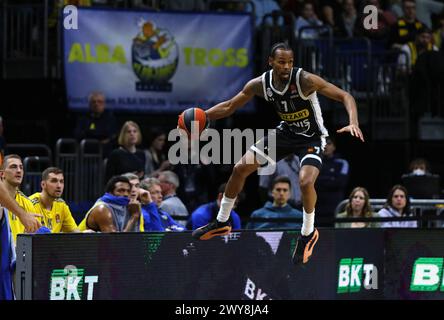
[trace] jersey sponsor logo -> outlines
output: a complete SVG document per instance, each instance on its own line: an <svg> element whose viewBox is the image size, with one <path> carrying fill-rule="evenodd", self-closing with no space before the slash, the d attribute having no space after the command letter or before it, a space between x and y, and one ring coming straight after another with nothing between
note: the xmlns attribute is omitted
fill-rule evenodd
<svg viewBox="0 0 444 320"><path fill-rule="evenodd" d="M309 113L308 109L304 109L302 110L297 112L291 113L278 113L281 119L285 121L296 121L307 118L308 117L310 113Z"/></svg>
<svg viewBox="0 0 444 320"><path fill-rule="evenodd" d="M55 217L56 223L60 223L61 221L59 213L58 215L57 213Z"/></svg>
<svg viewBox="0 0 444 320"><path fill-rule="evenodd" d="M306 135L306 134L310 129L311 127L309 119L303 119L305 120L294 122L292 122L289 126L292 131L297 134L302 134ZM309 136L313 136L315 134L313 133Z"/></svg>
<svg viewBox="0 0 444 320"><path fill-rule="evenodd" d="M273 95L272 90L269 88L267 88L266 93L268 97L272 97Z"/></svg>

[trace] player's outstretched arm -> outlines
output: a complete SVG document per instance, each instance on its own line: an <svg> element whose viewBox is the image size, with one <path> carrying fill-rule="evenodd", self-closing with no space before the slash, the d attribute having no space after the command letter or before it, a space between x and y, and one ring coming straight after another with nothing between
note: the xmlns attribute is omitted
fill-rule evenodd
<svg viewBox="0 0 444 320"><path fill-rule="evenodd" d="M41 226L41 222L36 218L42 216L38 214L29 213L25 212L17 203L14 199L10 197L4 185L0 181L0 203L5 207L16 215L24 226L27 232L34 232L38 230Z"/></svg>
<svg viewBox="0 0 444 320"><path fill-rule="evenodd" d="M336 101L343 103L349 116L349 125L336 131L339 133L348 132L353 136L358 138L364 142L364 138L359 126L357 109L355 100L349 93L328 82L316 75L304 71L301 76L300 84L304 95L307 96L316 91L325 96Z"/></svg>
<svg viewBox="0 0 444 320"><path fill-rule="evenodd" d="M230 99L222 102L218 104L207 110L206 109L206 114L209 120L215 120L227 117L234 113L237 109L243 106L249 102L255 95L261 95L261 78L259 77L249 81L244 87L237 95Z"/></svg>

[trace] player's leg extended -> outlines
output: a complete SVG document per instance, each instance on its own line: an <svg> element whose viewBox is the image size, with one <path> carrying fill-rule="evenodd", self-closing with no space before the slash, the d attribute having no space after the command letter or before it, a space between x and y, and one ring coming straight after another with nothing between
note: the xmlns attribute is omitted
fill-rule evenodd
<svg viewBox="0 0 444 320"><path fill-rule="evenodd" d="M208 240L215 236L227 235L231 230L231 227L228 221L230 214L236 200L237 195L242 191L246 178L252 173L256 171L260 165L256 159L254 153L249 149L244 156L238 161L234 167L231 175L227 183L216 220L211 222L208 224L195 230L192 234L193 237L200 240Z"/></svg>
<svg viewBox="0 0 444 320"><path fill-rule="evenodd" d="M310 165L303 165L300 171L299 176L299 180L302 198L303 206L304 211L308 213L314 213L317 197L316 191L314 185L318 176L320 171L317 167Z"/></svg>
<svg viewBox="0 0 444 320"><path fill-rule="evenodd" d="M313 249L319 237L319 233L318 230L314 228L315 208L317 197L316 191L314 185L318 176L320 171L316 166L310 165L302 165L301 170L299 175L299 179L303 205L303 223L301 231L301 235L298 239L293 258L293 263L307 263L310 257L311 257Z"/></svg>

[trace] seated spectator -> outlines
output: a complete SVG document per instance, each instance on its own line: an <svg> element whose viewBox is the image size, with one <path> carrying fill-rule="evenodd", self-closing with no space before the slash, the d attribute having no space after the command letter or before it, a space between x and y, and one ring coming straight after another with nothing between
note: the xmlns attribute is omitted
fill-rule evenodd
<svg viewBox="0 0 444 320"><path fill-rule="evenodd" d="M50 229L52 233L56 233L63 232L67 233L80 231L70 211L69 207L61 197L64 190L64 175L61 169L54 167L49 167L42 172L42 178L41 185L42 191L35 193L29 197L33 203L35 211L43 216L42 219L43 225Z"/></svg>
<svg viewBox="0 0 444 320"><path fill-rule="evenodd" d="M428 51L438 51L437 47L434 46L432 42L432 35L429 29L423 27L417 31L416 37L414 42L409 42L401 47L401 53L398 58L398 65L401 71L405 73L410 73L413 69L416 64L418 57L424 53Z"/></svg>
<svg viewBox="0 0 444 320"><path fill-rule="evenodd" d="M117 135L117 122L112 112L106 110L106 100L104 94L100 92L93 92L88 96L89 111L86 115L80 116L75 127L74 135L77 140L90 139L95 139L99 140L103 147L103 155L106 159L112 149L114 141Z"/></svg>
<svg viewBox="0 0 444 320"><path fill-rule="evenodd" d="M292 184L289 178L284 176L279 176L273 180L272 192L273 202L268 202L261 208L253 212L250 218L300 218L302 222L303 215L301 211L293 208L287 203L291 193ZM301 223L297 222L279 222L273 221L267 222L249 222L246 227L246 229L298 229L301 227Z"/></svg>
<svg viewBox="0 0 444 320"><path fill-rule="evenodd" d="M315 13L313 3L306 1L303 7L301 16L297 17L295 23L295 37L303 39L314 39L318 38L322 30L318 29L311 29L310 28L304 29L301 28L309 27L322 26L323 24L318 18Z"/></svg>
<svg viewBox="0 0 444 320"><path fill-rule="evenodd" d="M349 200L345 207L345 211L337 214L336 218L340 219L343 218L366 218L377 217L377 214L373 212L370 202L370 198L368 192L365 188L361 187L357 187L352 190L349 196ZM357 228L378 227L378 223L374 222L343 222L334 224L336 228Z"/></svg>
<svg viewBox="0 0 444 320"><path fill-rule="evenodd" d="M342 0L319 0L319 4L321 8L321 19L324 23L332 28L334 33L337 33L338 27L335 22L339 21L339 20L343 10L342 5Z"/></svg>
<svg viewBox="0 0 444 320"><path fill-rule="evenodd" d="M159 174L158 179L160 182L162 192L163 200L159 208L173 216L179 216L184 217L185 220L178 222L184 226L185 226L188 219L189 214L187 209L181 199L177 196L176 191L179 186L179 178L174 172L170 171L164 171Z"/></svg>
<svg viewBox="0 0 444 320"><path fill-rule="evenodd" d="M24 177L23 163L21 157L15 154L6 155L0 169L0 177L11 198L15 199L15 200L19 206L29 213L34 213L34 207L30 199L19 190L19 189ZM14 242L16 241L17 235L25 232L25 227L15 214L15 213L8 210L8 218ZM39 218L40 223L42 222L40 216Z"/></svg>
<svg viewBox="0 0 444 320"><path fill-rule="evenodd" d="M397 49L401 49L402 45L406 44L406 43L415 41L417 33L420 29L424 27L424 23L418 20L416 14L416 5L415 0L402 0L403 17L397 19L396 23L392 27L390 33L389 44L392 48Z"/></svg>
<svg viewBox="0 0 444 320"><path fill-rule="evenodd" d="M338 29L336 36L348 38L352 38L355 34L355 29L357 18L357 12L356 8L354 4L354 0L344 0L342 4L342 8L343 8L342 12L339 16L339 20L335 23Z"/></svg>
<svg viewBox="0 0 444 320"><path fill-rule="evenodd" d="M336 145L330 136L326 140L326 144L324 152L323 165L316 183L317 196L318 196L316 211L317 216L323 218L333 218L336 207L345 197L345 189L347 185L349 176L349 164L347 160L340 158L338 154L336 154ZM321 222L318 225L328 227L332 227L333 223Z"/></svg>
<svg viewBox="0 0 444 320"><path fill-rule="evenodd" d="M218 191L218 195L216 201L201 205L192 213L190 218L187 224L187 229L194 230L207 224L216 219L219 209L225 188L226 182L219 187ZM240 200L241 194L236 198L236 201L232 211L231 210L229 221L233 230L237 230L241 229L241 221L239 216L234 210Z"/></svg>
<svg viewBox="0 0 444 320"><path fill-rule="evenodd" d="M259 193L261 197L262 203L272 199L272 189L273 181L276 177L280 176L284 176L288 177L291 183L292 189L291 187L290 199L288 199L288 204L294 208L301 208L301 193L299 183L299 177L300 165L298 156L292 154L277 162L275 172L270 175L259 175Z"/></svg>
<svg viewBox="0 0 444 320"><path fill-rule="evenodd" d="M146 178L140 183L140 189L148 191L148 199L147 204L142 207L142 212L144 220L144 232L153 231L173 231L180 232L185 230L184 226L175 221L168 213L160 208L162 201L162 193L159 179L153 178Z"/></svg>
<svg viewBox="0 0 444 320"><path fill-rule="evenodd" d="M145 164L145 153L141 150L135 147L141 143L142 138L139 126L134 121L126 121L121 129L118 139L119 148L112 151L108 159L106 166L105 179L108 180L113 176L129 172L133 172L141 178L144 176Z"/></svg>
<svg viewBox="0 0 444 320"><path fill-rule="evenodd" d="M400 185L395 185L390 191L387 198L386 202L384 206L378 213L378 217L404 217L411 216L410 207L410 202L406 188ZM386 228L413 228L417 227L417 221L392 221L390 222L381 222L379 227Z"/></svg>
<svg viewBox="0 0 444 320"><path fill-rule="evenodd" d="M441 191L440 184L440 176L430 172L430 167L428 161L422 158L418 158L411 161L409 168L410 172L402 175L401 178L402 183L409 191L410 196L413 198L426 198L424 199L439 198Z"/></svg>
<svg viewBox="0 0 444 320"><path fill-rule="evenodd" d="M146 161L145 166L145 176L157 177L160 172L172 168L168 160L164 149L166 141L166 133L162 130L156 129L151 131L151 141L148 149L144 150L145 154Z"/></svg>
<svg viewBox="0 0 444 320"><path fill-rule="evenodd" d="M430 171L430 166L427 160L423 158L417 158L413 160L412 160L409 165L409 173L404 174L401 178L408 176L417 176L428 175L432 175Z"/></svg>
<svg viewBox="0 0 444 320"><path fill-rule="evenodd" d="M6 144L5 139L3 134L4 132L3 120L1 116L0 117L0 165L1 167L4 157L4 151Z"/></svg>
<svg viewBox="0 0 444 320"><path fill-rule="evenodd" d="M89 229L94 231L107 232L135 232L141 230L140 222L141 218L141 205L139 201L130 199L131 185L127 177L120 176L114 176L107 182L104 195L98 199L91 209L87 212L84 218L79 225L79 229L82 231Z"/></svg>

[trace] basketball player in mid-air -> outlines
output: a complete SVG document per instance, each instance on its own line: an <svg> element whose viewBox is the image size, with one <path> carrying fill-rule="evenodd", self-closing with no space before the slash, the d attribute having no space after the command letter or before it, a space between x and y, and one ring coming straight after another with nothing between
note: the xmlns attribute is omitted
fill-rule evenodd
<svg viewBox="0 0 444 320"><path fill-rule="evenodd" d="M294 55L292 50L286 43L278 43L272 47L269 58L269 64L272 69L260 76L249 81L239 93L229 100L219 103L206 111L207 119L214 120L227 117L234 113L236 109L243 106L256 95L262 97L273 105L282 120L275 131L276 151L276 159L271 159L276 162L293 153L299 156L301 168L299 175L299 180L303 205L303 222L300 236L293 254L293 263L307 263L319 236L318 230L314 226L315 208L317 197L314 186L322 165L322 154L328 132L324 126L317 92L329 98L343 103L349 115L349 125L337 131L339 133L348 132L353 136L364 141L363 135L359 127L356 104L354 98L348 93L315 75L294 67ZM237 196L243 188L246 178L260 167L260 162L270 161L270 157L262 151L267 144L271 136L266 136L248 150L234 167L231 175L228 181L216 220L194 231L192 237L201 240L206 240L216 236L228 234L231 230L228 219Z"/></svg>

